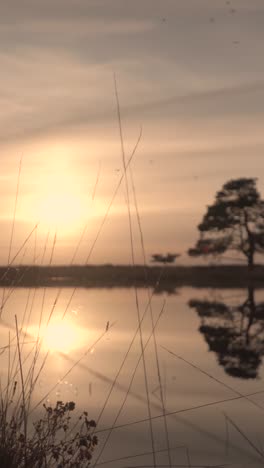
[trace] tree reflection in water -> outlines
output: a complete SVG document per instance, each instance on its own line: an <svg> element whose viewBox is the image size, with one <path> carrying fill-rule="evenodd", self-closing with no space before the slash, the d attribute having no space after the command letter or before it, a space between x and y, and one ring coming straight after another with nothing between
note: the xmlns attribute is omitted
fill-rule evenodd
<svg viewBox="0 0 264 468"><path fill-rule="evenodd" d="M189 302L189 306L195 309L201 318L201 324L199 330L204 336L210 351L214 351L217 355L219 364L224 367L226 373L232 376L247 379L253 379L258 377L258 372L264 353L264 302L256 303L254 287L250 286L247 292L247 298L241 305L229 305L224 302L192 299Z"/></svg>

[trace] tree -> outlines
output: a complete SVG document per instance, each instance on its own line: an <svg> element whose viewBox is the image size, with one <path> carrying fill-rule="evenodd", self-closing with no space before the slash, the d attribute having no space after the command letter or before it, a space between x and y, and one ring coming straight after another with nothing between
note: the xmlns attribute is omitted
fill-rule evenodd
<svg viewBox="0 0 264 468"><path fill-rule="evenodd" d="M165 264L168 263L174 263L174 262L180 255L181 254L176 254L168 253L167 255L159 254L154 254L153 253L151 262L156 262Z"/></svg>
<svg viewBox="0 0 264 468"><path fill-rule="evenodd" d="M228 250L235 250L240 252L246 257L249 269L254 267L254 257L257 252L264 253L264 200L261 200L260 195L256 187L256 178L240 178L228 181L216 195L214 203L207 207L207 211L198 227L200 234L200 238L197 242L194 248L189 249L188 253L192 256L209 255L220 255L224 253Z"/></svg>

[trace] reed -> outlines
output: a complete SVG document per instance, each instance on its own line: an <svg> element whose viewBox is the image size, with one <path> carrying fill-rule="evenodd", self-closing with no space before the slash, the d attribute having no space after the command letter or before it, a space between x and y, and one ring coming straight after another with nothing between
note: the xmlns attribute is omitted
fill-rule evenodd
<svg viewBox="0 0 264 468"><path fill-rule="evenodd" d="M51 405L47 400L58 384L52 385L44 395L35 402L35 389L49 357L48 351L43 357L42 348L41 327L48 327L60 298L62 287L58 289L55 299L46 319L44 312L46 305L46 284L44 287L39 315L37 335L33 336L28 332L37 284L30 304L30 289L22 320L20 324L16 315L12 338L9 331L7 344L0 349L0 353L5 353L7 364L7 372L0 382L0 468L72 468L104 465L148 455L152 461L151 468L159 468L158 454L163 453L168 461L167 467L174 467L172 453L177 447L172 447L168 423L168 417L179 419L181 413L189 413L198 409L215 406L243 399L248 401L259 409L264 409L250 398L264 391L244 394L232 388L191 362L158 343L156 333L156 329L165 307L165 300L155 321L152 308L153 294L159 290L162 275L167 276L175 284L173 275L176 270L171 268L150 269L147 265L143 232L132 171L130 165L142 137L142 129L129 159L125 155L121 115L116 80L115 91L123 171L114 192L82 268L86 268L109 214L116 195L123 181L127 203L130 247L131 251L131 265L119 268L122 281L128 270L132 273L130 282L133 286L137 321L137 327L114 379L110 381L97 370L95 374L111 384L106 397L102 404L97 423L88 417L88 411L82 411L80 415L76 415L74 401L57 401ZM161 376L159 351L162 348L220 385L233 392L235 396L191 407L170 411L166 409L165 386ZM151 451L132 455L120 456L101 462L101 457L113 434L117 429L129 427L148 422L148 434L151 444ZM119 419L129 395L133 395L132 386L139 364L143 364L143 376L145 387L145 395L140 395L139 400L145 403L147 410L147 417L131 422L120 424ZM15 221L21 166L20 162L8 258L8 267L0 279L4 282L7 274L33 234L36 235L38 224L34 227L15 254L11 255L12 251ZM155 405L150 399L150 391L146 350L150 343L153 347L155 360L157 384L160 391L160 405ZM119 403L113 423L109 427L96 429L115 389L122 390L123 396ZM78 360L66 357L70 365L62 378L63 380L78 366L91 371L82 361L108 332L112 325L108 322L106 328L84 352ZM134 343L139 338L139 354L135 367L130 369L130 375L126 386L122 386L118 381ZM136 214L136 224L139 232L143 263L141 267L135 265L132 208L133 202ZM1 307L1 317L8 300L27 273L27 268L21 268L19 273L8 290L4 288ZM263 454L230 417L224 414L226 425L234 428L263 461ZM143 286L147 288L148 298L145 310L140 310L136 277L140 275ZM154 423L162 419L166 447L162 449L158 446ZM75 258L88 226L86 223L77 245L68 268L76 272ZM181 274L188 283L191 269L177 268L178 281L181 285ZM151 322L146 340L142 333L142 325L149 311ZM78 286L77 280L61 318L65 319ZM56 232L52 242L50 258L46 269L52 269L52 263L57 240ZM44 246L41 261L40 269L45 270L43 266L49 240L48 233ZM103 443L97 453L98 435L107 433ZM91 200L95 198L100 172L100 164ZM187 466L192 466L188 447L184 446L186 453ZM203 269L212 282L211 274L214 269ZM223 266L223 274L219 280L226 279L226 270ZM161 414L154 416L153 409L158 409ZM151 283L153 291L148 289ZM34 257L36 260L36 244ZM129 169L130 180L127 173Z"/></svg>

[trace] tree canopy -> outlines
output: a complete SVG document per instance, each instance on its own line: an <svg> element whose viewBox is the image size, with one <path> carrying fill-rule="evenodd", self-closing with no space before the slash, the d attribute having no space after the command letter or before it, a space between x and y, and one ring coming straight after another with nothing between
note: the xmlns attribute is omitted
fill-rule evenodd
<svg viewBox="0 0 264 468"><path fill-rule="evenodd" d="M188 305L198 313L200 320L200 325L199 329L208 345L210 350L216 354L219 363L228 375L245 379L253 379L258 377L259 370L264 354L264 302L255 302L255 296L253 287L248 287L247 296L243 302L238 304L221 302L203 299L191 299Z"/></svg>
<svg viewBox="0 0 264 468"><path fill-rule="evenodd" d="M228 250L235 250L240 252L246 257L249 268L254 266L254 257L257 252L264 253L264 200L262 200L256 186L256 178L240 178L226 182L220 191L216 193L214 204L207 206L207 211L198 227L200 233L200 237L194 248L189 249L188 253L192 256L209 255L220 255L224 253Z"/></svg>

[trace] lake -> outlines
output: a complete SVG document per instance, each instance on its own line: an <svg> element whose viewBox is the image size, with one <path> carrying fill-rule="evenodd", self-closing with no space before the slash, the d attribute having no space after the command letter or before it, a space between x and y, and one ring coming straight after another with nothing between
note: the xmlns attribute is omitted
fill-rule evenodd
<svg viewBox="0 0 264 468"><path fill-rule="evenodd" d="M40 416L43 403L55 404L57 400L76 401L76 413L86 410L98 423L96 430L100 442L93 459L97 466L112 468L153 466L152 443L156 453L156 466L169 466L167 446L169 438L171 466L204 466L263 467L263 446L264 373L262 359L264 352L264 291L248 289L197 289L185 287L170 295L163 293L153 295L145 289L121 288L106 289L38 288L0 289L5 303L0 330L2 347L8 345L9 335L15 354L15 315L25 334L20 336L24 374L30 361L30 351L38 334L42 343L39 366L49 349L48 357L35 387L32 418ZM1 378L3 382L7 374L8 360L6 351L2 348L1 361ZM141 352L141 341L138 329L138 312L141 317L145 314L141 329L142 345L146 346L143 363ZM155 342L152 333L152 323L149 305L150 300L155 333ZM157 370L156 349L158 355L159 373ZM153 421L150 428L149 413ZM163 410L168 415L164 419Z"/></svg>

